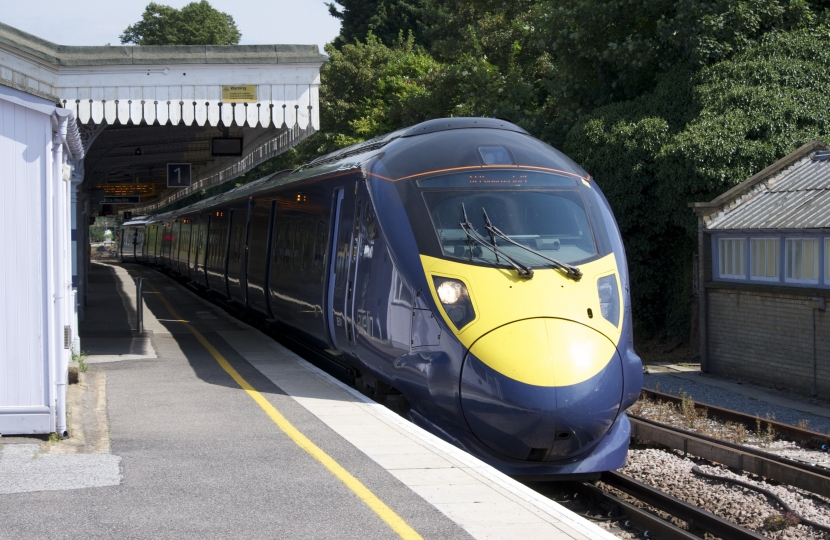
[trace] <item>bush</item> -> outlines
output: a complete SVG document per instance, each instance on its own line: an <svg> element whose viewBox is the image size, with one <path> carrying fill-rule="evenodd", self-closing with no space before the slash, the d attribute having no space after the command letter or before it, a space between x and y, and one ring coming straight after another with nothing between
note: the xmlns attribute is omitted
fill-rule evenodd
<svg viewBox="0 0 830 540"><path fill-rule="evenodd" d="M696 244L697 222L687 203L711 199L813 139L825 139L830 135L830 110L825 105L830 85L830 32L825 26L770 34L730 59L697 71L687 64L661 76L653 92L635 99L601 107L575 125L566 138L565 150L595 176L613 207L623 233L631 269L634 315L648 330L666 330L673 335L687 335L689 324L689 297L691 260Z"/></svg>

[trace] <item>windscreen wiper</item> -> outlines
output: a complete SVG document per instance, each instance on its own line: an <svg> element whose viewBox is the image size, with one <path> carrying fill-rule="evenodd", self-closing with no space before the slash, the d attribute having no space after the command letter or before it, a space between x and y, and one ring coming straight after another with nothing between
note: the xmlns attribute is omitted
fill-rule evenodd
<svg viewBox="0 0 830 540"><path fill-rule="evenodd" d="M499 262L499 255L518 272L519 277L530 279L533 277L533 270L528 266L526 266L511 258L498 249L495 243L490 244L478 234L467 216L466 209L463 202L462 207L464 221L459 224L467 236L468 241L472 240L491 251L496 257L497 262ZM471 257L472 255L472 245L471 247Z"/></svg>
<svg viewBox="0 0 830 540"><path fill-rule="evenodd" d="M515 241L496 227L492 225L484 207L481 207L485 222L485 227L492 238L498 237L512 244L536 255L550 262L553 267L565 272L566 276L578 281L582 277L582 273L580 269L574 266L556 260L546 256L529 247ZM495 238L493 243L495 244Z"/></svg>

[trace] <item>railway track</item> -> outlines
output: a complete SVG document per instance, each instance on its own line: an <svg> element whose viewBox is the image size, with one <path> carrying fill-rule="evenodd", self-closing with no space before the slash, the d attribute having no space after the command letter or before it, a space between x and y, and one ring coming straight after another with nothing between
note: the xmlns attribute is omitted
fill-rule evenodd
<svg viewBox="0 0 830 540"><path fill-rule="evenodd" d="M759 475L774 481L794 486L818 494L830 497L830 470L803 462L794 460L758 449L699 434L683 429L666 425L647 419L631 415L632 436L693 455L706 460L723 464L731 468Z"/></svg>
<svg viewBox="0 0 830 540"><path fill-rule="evenodd" d="M723 539L736 540L760 540L766 537L730 521L618 472L610 471L602 474L602 482L648 505L686 522L690 530L708 533ZM644 509L626 502L610 493L590 484L583 484L580 488L581 493L596 498L603 498L606 505L614 505L619 508L618 512L627 516L625 521L628 525L643 532L645 537L667 540L683 540L700 539L697 535L676 526Z"/></svg>
<svg viewBox="0 0 830 540"><path fill-rule="evenodd" d="M573 486L581 497L591 500L609 516L604 519L616 521L628 528L637 529L646 537L670 540L688 540L700 538L700 533L707 533L725 539L758 539L767 537L618 472L612 471L601 475L602 483L643 503L637 505L593 484L586 483ZM757 448L729 442L633 415L629 415L633 437L717 463L723 464L732 469L756 474L773 482L794 486L810 492L830 497L830 469L812 463L791 459ZM830 443L830 438L825 434L770 420L761 419L783 437L810 446ZM695 403L695 408L707 410L707 416L722 421L739 422L751 429L755 428L759 419L754 416L702 403ZM670 403L681 403L683 398L651 390L643 390L644 397ZM688 530L678 527L642 506L647 506L661 511L688 524ZM828 532L824 526L804 520L805 524Z"/></svg>
<svg viewBox="0 0 830 540"><path fill-rule="evenodd" d="M830 435L775 421L771 419L766 419L705 403L695 402L694 405L697 410L706 410L708 416L725 422L729 421L740 423L751 429L755 429L758 420L772 427L776 433L785 438L802 444L819 445L826 445L830 448ZM644 388L640 396L668 403L679 404L683 403L683 398L658 391Z"/></svg>

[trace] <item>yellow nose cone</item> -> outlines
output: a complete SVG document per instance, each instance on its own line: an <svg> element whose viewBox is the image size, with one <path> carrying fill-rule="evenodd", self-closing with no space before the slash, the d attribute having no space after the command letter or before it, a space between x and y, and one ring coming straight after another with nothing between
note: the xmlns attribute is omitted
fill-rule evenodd
<svg viewBox="0 0 830 540"><path fill-rule="evenodd" d="M518 321L498 328L483 336L472 345L470 352L492 369L514 380L536 386L561 387L581 383L598 374L612 359L616 351L614 344L599 332L579 323L562 319L546 318L537 318Z"/></svg>

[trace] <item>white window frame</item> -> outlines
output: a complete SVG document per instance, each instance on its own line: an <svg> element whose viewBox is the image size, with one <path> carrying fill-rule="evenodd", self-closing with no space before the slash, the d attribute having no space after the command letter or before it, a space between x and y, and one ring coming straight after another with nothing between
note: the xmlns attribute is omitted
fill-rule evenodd
<svg viewBox="0 0 830 540"><path fill-rule="evenodd" d="M744 236L737 237L731 236L726 236L722 237L718 237L716 242L718 253L718 261L717 274L719 279L742 280L746 281L748 276L747 271L748 270L746 257L747 253L747 238ZM721 247L721 243L727 241L732 242L736 242L740 245L743 244L743 253L739 260L744 272L741 274L730 274L722 273L721 270L724 267Z"/></svg>
<svg viewBox="0 0 830 540"><path fill-rule="evenodd" d="M748 236L749 246L749 260L749 278L753 281L778 282L780 281L781 273L781 238L776 236ZM753 243L757 241L773 241L775 248L775 267L776 275L771 277L769 276L757 276L753 275L753 264L755 260L754 256Z"/></svg>
<svg viewBox="0 0 830 540"><path fill-rule="evenodd" d="M824 286L830 286L830 237L823 238L824 252L823 262L824 266Z"/></svg>
<svg viewBox="0 0 830 540"><path fill-rule="evenodd" d="M820 238L813 236L807 236L801 237L797 236L795 237L785 237L784 242L783 274L785 283L806 284L818 284L820 280L822 269L822 262L820 259ZM816 249L814 257L816 268L816 279L793 278L788 277L789 265L789 246L796 241L808 241L815 242Z"/></svg>

